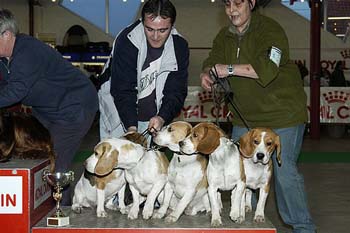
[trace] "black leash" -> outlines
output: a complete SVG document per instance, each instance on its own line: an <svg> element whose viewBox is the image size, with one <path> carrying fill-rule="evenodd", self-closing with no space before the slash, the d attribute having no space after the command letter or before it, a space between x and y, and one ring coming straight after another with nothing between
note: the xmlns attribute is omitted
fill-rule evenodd
<svg viewBox="0 0 350 233"><path fill-rule="evenodd" d="M212 68L211 70L210 68L209 73L212 78L214 82L212 85L212 90L214 93L219 86L223 91L224 93L224 99L227 100L236 112L242 121L245 126L248 130L248 132L251 128L246 120L243 116L236 104L235 104L233 100L234 94L232 91L229 81L228 82L227 78L219 78L218 75L217 70L215 64L214 66L214 72Z"/></svg>
<svg viewBox="0 0 350 233"><path fill-rule="evenodd" d="M146 151L157 150L159 150L161 147L153 142L152 137L150 141L150 145L147 149L146 147ZM142 138L140 137L144 137L147 142L148 137L151 136L152 133L151 133L150 129L147 128L147 129L143 131L137 139ZM152 128L155 132L159 131L153 127Z"/></svg>

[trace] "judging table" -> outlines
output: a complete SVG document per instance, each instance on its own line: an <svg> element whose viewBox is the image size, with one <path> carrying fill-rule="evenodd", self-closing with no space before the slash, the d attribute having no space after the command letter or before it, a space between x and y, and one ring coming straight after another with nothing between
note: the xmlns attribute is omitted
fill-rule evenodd
<svg viewBox="0 0 350 233"><path fill-rule="evenodd" d="M50 169L49 160L45 159L39 160L31 160L13 159L5 163L0 163L0 217L1 233L26 233L30 232L31 227L46 215L53 208L54 204L51 194L51 188L47 183L42 180L42 174L45 169Z"/></svg>

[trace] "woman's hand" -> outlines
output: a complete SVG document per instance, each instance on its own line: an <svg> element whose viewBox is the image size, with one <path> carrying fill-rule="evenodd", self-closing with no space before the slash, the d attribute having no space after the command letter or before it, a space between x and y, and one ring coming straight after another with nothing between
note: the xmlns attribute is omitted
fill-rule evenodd
<svg viewBox="0 0 350 233"><path fill-rule="evenodd" d="M213 81L210 76L209 73L204 71L204 72L200 74L201 84L202 88L208 91L211 91L211 87L213 83Z"/></svg>

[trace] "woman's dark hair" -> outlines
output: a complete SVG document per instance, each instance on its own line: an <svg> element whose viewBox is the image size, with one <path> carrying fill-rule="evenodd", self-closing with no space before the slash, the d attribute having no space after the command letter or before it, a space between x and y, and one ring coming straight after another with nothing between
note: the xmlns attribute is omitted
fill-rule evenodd
<svg viewBox="0 0 350 233"><path fill-rule="evenodd" d="M172 26L175 22L176 18L176 10L173 4L168 0L148 0L144 5L141 12L142 20L144 23L146 13L147 14L151 14L155 17L159 16L163 18L171 18L171 22Z"/></svg>

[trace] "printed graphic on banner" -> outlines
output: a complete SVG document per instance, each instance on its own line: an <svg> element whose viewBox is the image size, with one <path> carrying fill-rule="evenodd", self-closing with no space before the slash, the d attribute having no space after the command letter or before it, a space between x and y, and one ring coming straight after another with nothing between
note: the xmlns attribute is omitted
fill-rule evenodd
<svg viewBox="0 0 350 233"><path fill-rule="evenodd" d="M350 105L349 107L350 92L349 88L343 87L328 87L324 88L321 88L320 99L320 123L350 123ZM306 93L310 96L309 89L305 89ZM310 111L309 97L308 100L308 107Z"/></svg>
<svg viewBox="0 0 350 233"><path fill-rule="evenodd" d="M190 86L188 89L188 94L181 112L180 116L175 120L182 120L190 122L195 122L210 121L212 122L216 120L216 117L218 117L219 121L227 121L227 118L231 119L232 116L229 111L227 106L223 102L217 109L213 101L212 92L204 91L201 87L195 86Z"/></svg>
<svg viewBox="0 0 350 233"><path fill-rule="evenodd" d="M209 121L214 122L217 115L220 122L225 122L232 119L232 116L229 111L227 106L223 103L221 105L218 110L217 110L213 101L213 97L211 92L204 91L200 86L190 86L188 89L188 95L186 99L180 115L175 120L184 120L190 122L198 122ZM320 123L350 123L350 87L322 87L320 95ZM310 114L310 87L305 87L304 89L307 95L308 113Z"/></svg>
<svg viewBox="0 0 350 233"><path fill-rule="evenodd" d="M48 164L48 166L38 171L34 174L34 209L36 208L42 203L48 199L51 195L51 189L50 185L46 182L43 181L42 176L43 172L45 169L49 169L50 166Z"/></svg>
<svg viewBox="0 0 350 233"><path fill-rule="evenodd" d="M0 176L0 187L7 187L5 188L1 188L0 191L0 214L22 214L23 210L22 193L22 177L20 176Z"/></svg>

